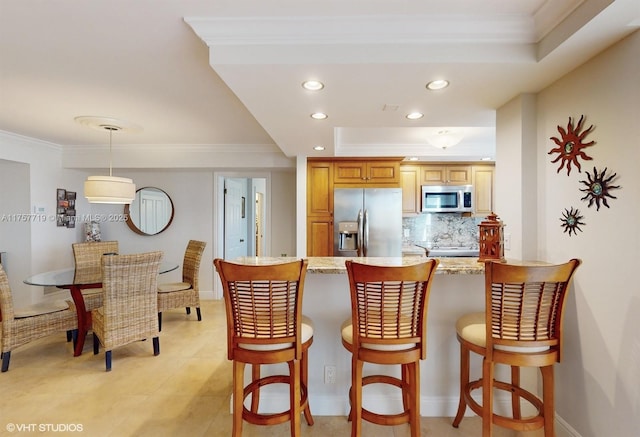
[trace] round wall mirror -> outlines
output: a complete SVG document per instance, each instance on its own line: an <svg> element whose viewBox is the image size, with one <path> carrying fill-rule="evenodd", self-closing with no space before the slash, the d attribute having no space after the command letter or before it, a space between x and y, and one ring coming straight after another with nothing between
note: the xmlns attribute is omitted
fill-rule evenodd
<svg viewBox="0 0 640 437"><path fill-rule="evenodd" d="M129 205L125 205L124 210L126 222L130 229L139 234L144 235L156 235L167 229L173 220L174 212L173 202L166 192L158 188L152 187L144 187L136 191L136 195L134 201Z"/></svg>

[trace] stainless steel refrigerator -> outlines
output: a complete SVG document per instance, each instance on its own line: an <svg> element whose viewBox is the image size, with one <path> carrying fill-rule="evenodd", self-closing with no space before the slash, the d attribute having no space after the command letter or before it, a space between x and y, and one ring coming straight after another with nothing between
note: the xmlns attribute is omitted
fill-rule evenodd
<svg viewBox="0 0 640 437"><path fill-rule="evenodd" d="M398 188L339 188L334 190L334 256L400 257L402 253L402 190Z"/></svg>

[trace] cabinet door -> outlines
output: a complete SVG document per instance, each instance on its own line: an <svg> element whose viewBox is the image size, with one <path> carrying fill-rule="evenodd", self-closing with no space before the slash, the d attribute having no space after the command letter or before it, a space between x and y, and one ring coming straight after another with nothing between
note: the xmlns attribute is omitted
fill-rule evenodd
<svg viewBox="0 0 640 437"><path fill-rule="evenodd" d="M333 221L331 217L309 217L307 220L307 256L333 256Z"/></svg>
<svg viewBox="0 0 640 437"><path fill-rule="evenodd" d="M329 162L309 162L307 168L307 215L333 215L333 164Z"/></svg>
<svg viewBox="0 0 640 437"><path fill-rule="evenodd" d="M445 185L447 180L446 167L441 165L435 166L422 166L422 178L421 183L425 185Z"/></svg>
<svg viewBox="0 0 640 437"><path fill-rule="evenodd" d="M448 166L446 169L447 178L446 181L448 185L468 185L472 183L472 177L471 166L468 166Z"/></svg>
<svg viewBox="0 0 640 437"><path fill-rule="evenodd" d="M334 164L334 183L339 184L351 184L355 186L374 185L380 187L400 187L400 165L399 161L336 161Z"/></svg>
<svg viewBox="0 0 640 437"><path fill-rule="evenodd" d="M493 198L494 176L494 166L474 166L473 169L474 201L474 214L481 216L486 216L493 211Z"/></svg>
<svg viewBox="0 0 640 437"><path fill-rule="evenodd" d="M471 172L471 166L465 165L429 165L425 166L422 166L422 184L427 185L467 185L471 184L472 177Z"/></svg>
<svg viewBox="0 0 640 437"><path fill-rule="evenodd" d="M402 196L402 205L403 215L414 215L420 212L420 201L421 194L419 180L419 167L415 166L401 166L400 169Z"/></svg>
<svg viewBox="0 0 640 437"><path fill-rule="evenodd" d="M367 183L384 184L393 184L399 187L400 185L400 166L399 162L387 161L374 161L367 164Z"/></svg>
<svg viewBox="0 0 640 437"><path fill-rule="evenodd" d="M350 183L361 184L367 182L367 166L365 162L353 161L338 161L334 163L334 183Z"/></svg>

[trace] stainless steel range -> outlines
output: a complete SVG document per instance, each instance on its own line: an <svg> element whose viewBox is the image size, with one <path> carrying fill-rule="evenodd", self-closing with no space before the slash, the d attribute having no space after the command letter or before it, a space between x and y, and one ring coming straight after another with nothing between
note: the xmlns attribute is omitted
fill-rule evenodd
<svg viewBox="0 0 640 437"><path fill-rule="evenodd" d="M433 246L429 247L418 244L415 244L416 246L424 248L428 257L479 257L479 249L477 248L458 246Z"/></svg>

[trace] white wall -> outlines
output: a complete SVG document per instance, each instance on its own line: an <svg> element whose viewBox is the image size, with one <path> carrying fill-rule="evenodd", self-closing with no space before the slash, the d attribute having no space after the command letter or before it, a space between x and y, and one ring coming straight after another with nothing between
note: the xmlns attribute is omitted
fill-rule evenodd
<svg viewBox="0 0 640 437"><path fill-rule="evenodd" d="M583 263L576 275L573 289L566 304L564 355L561 364L556 366L556 413L568 434L588 437L637 435L640 425L640 291L635 270L640 254L640 236L638 222L640 215L640 175L638 168L640 157L640 31L635 33L556 82L538 94L535 114L520 110L522 101L516 99L498 111L498 146L496 172L497 211L514 232L512 242L527 241L529 228L524 225L523 210L536 211L537 258L553 262L561 262L573 257L581 258ZM566 127L570 116L576 125L581 115L586 115L585 129L593 124L594 128L584 141L596 140L596 144L584 150L594 160L582 161L582 174L574 166L568 177L565 169L558 173L558 163L550 163L556 156L547 154L556 145L549 138L559 136L557 125ZM605 168L619 176L613 183L623 188L611 192L618 199L608 199L609 207L588 207L579 190L594 166L601 172ZM533 121L537 125L536 176L527 175L523 158L529 150L526 141L516 142L519 132ZM560 220L564 211L572 207L579 209L585 223L581 232L571 236L564 232ZM508 196L519 195L535 195L522 203ZM530 180L536 180L537 193L528 185ZM511 218L516 226L509 224Z"/></svg>
<svg viewBox="0 0 640 437"><path fill-rule="evenodd" d="M205 297L213 297L215 274L212 264L213 257L223 255L217 253L214 229L217 211L214 193L214 173L221 169L199 168L195 157L192 168L184 170L162 169L116 169L117 176L132 177L138 188L146 186L155 186L167 192L174 202L175 211L174 220L167 230L157 236L142 236L131 231L123 221L101 222L102 240L119 240L121 252L128 253L152 250L164 250L166 259L181 264L188 239L199 239L207 242L200 273L200 287ZM21 182L0 179L5 187L20 183L30 187L30 196L27 205L43 205L48 215L55 215L55 200L56 188L63 188L77 192L76 212L80 218L89 214L118 215L123 212L123 206L90 204L83 198L83 182L89 174L103 174L101 170L75 170L62 167L62 150L58 146L0 131L0 159L29 165L30 170L28 178ZM22 243L30 248L31 256L21 256L20 262L25 268L11 281L17 285L13 296L19 296L26 304L43 299L43 288L25 285L21 281L28 275L44 271L72 266L73 262L71 243L84 240L82 223L78 223L76 229L58 228L52 219L44 223L34 223L30 224L31 240ZM295 253L295 213L296 201L295 172L289 168L261 169L259 176L269 178L272 199L267 198L268 226L267 232L271 232L270 245L266 249L268 255L274 253ZM162 276L163 282L180 279L180 269ZM256 172L239 167L244 160L238 159L238 167L231 169L238 174ZM0 214L14 211L4 211L4 205L0 205Z"/></svg>

